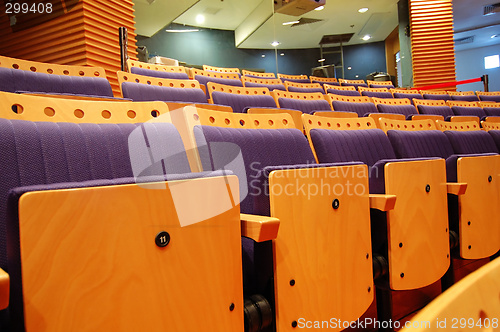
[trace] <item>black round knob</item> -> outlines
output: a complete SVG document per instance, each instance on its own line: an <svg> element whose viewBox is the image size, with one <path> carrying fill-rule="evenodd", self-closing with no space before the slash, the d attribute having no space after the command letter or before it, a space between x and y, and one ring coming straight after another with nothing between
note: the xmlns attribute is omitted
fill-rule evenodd
<svg viewBox="0 0 500 332"><path fill-rule="evenodd" d="M334 208L335 210L339 208L340 203L338 199L334 199L332 203L333 210Z"/></svg>
<svg viewBox="0 0 500 332"><path fill-rule="evenodd" d="M168 232L164 231L163 231L161 232L160 232L156 235L155 242L158 247L165 247L169 244L170 240L170 236Z"/></svg>

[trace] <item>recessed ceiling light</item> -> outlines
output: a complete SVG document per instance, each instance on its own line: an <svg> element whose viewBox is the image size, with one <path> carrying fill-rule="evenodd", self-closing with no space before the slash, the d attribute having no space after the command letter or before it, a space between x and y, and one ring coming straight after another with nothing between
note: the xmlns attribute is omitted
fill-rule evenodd
<svg viewBox="0 0 500 332"><path fill-rule="evenodd" d="M270 44L274 47L275 47L281 44L279 43L281 42L275 41L274 41Z"/></svg>
<svg viewBox="0 0 500 332"><path fill-rule="evenodd" d="M355 75L356 78L359 78L359 75Z"/></svg>
<svg viewBox="0 0 500 332"><path fill-rule="evenodd" d="M372 38L371 37L370 35L366 35L362 37L362 40L366 41Z"/></svg>
<svg viewBox="0 0 500 332"><path fill-rule="evenodd" d="M262 58L266 58L264 57L267 55L263 54L261 56Z"/></svg>
<svg viewBox="0 0 500 332"><path fill-rule="evenodd" d="M321 58L323 59L319 59L318 62L323 62L327 59Z"/></svg>
<svg viewBox="0 0 500 332"><path fill-rule="evenodd" d="M167 29L164 31L171 33L180 33L193 32L197 32L201 30L197 29L178 29L180 30L172 29Z"/></svg>
<svg viewBox="0 0 500 332"><path fill-rule="evenodd" d="M205 22L205 16L201 14L198 14L195 19L196 21L196 23L201 24Z"/></svg>
<svg viewBox="0 0 500 332"><path fill-rule="evenodd" d="M494 35L491 35L490 39L491 37L492 39L500 36L500 35L496 34L492 34Z"/></svg>
<svg viewBox="0 0 500 332"><path fill-rule="evenodd" d="M280 56L284 56L285 54L284 53L280 53Z"/></svg>
<svg viewBox="0 0 500 332"><path fill-rule="evenodd" d="M285 25L290 25L300 23L297 19L296 21L291 21L282 23L282 25L287 26Z"/></svg>
<svg viewBox="0 0 500 332"><path fill-rule="evenodd" d="M319 11L324 9L324 6L320 6L316 8L313 10Z"/></svg>
<svg viewBox="0 0 500 332"><path fill-rule="evenodd" d="M353 68L349 66L349 67L346 68L349 70L351 70Z"/></svg>
<svg viewBox="0 0 500 332"><path fill-rule="evenodd" d="M365 7L363 8L361 8L357 11L360 13L364 13L368 11L369 9Z"/></svg>

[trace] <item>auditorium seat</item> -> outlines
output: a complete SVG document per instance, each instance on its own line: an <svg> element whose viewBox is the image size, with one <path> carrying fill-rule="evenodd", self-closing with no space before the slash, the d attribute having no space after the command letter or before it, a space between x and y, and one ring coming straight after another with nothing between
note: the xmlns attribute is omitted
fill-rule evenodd
<svg viewBox="0 0 500 332"><path fill-rule="evenodd" d="M321 320L328 317L351 321L361 316L372 302L374 295L372 271L369 218L369 201L368 192L359 195L347 196L347 190L321 194L310 189L320 182L323 189L346 185L347 181L360 190L368 186L368 177L356 176L355 171L366 172L366 166L358 163L316 164L308 143L301 131L293 129L289 115L271 117L267 115L207 112L199 110L197 115L187 114L187 119L199 119L191 124L205 170L217 169L221 159L225 164L239 155L244 161L244 168L230 167L239 177L241 186L248 189L248 194L241 204L242 212L269 215L280 219L280 228L276 240L266 243L244 242L244 251L250 256L244 271L245 278L250 278L253 273L259 273L260 277L255 287L259 291L274 292L277 331L295 328L300 317L306 317L310 320ZM345 172L345 178L332 176L334 172Z"/></svg>
<svg viewBox="0 0 500 332"><path fill-rule="evenodd" d="M424 90L420 90L421 95L422 93L423 99L436 100L444 100L444 101L452 99L450 95L445 91L436 91Z"/></svg>
<svg viewBox="0 0 500 332"><path fill-rule="evenodd" d="M215 72L237 74L240 79L241 76L239 68L232 68L220 67L205 65L202 66L204 71Z"/></svg>
<svg viewBox="0 0 500 332"><path fill-rule="evenodd" d="M391 89L395 88L392 82L393 81L381 81L367 80L368 87L373 88L384 88Z"/></svg>
<svg viewBox="0 0 500 332"><path fill-rule="evenodd" d="M237 178L224 172L192 173L180 135L170 120L168 108L163 102L138 103L82 101L0 93L1 112L10 111L13 102L28 115L52 109L54 117L79 110L84 122L105 111L110 115L99 123L37 122L0 118L0 144L5 157L0 160L1 177L0 186L0 265L10 276L10 301L1 326L10 326L6 331L84 331L90 327L96 331L114 330L129 331L168 329L174 327L194 331L202 330L208 325L219 330L244 331L239 206L231 202L237 199ZM162 115L157 122L133 123L153 111ZM204 320L192 320L192 313ZM118 118L127 123L117 123Z"/></svg>
<svg viewBox="0 0 500 332"><path fill-rule="evenodd" d="M281 80L283 84L287 81L298 83L310 83L310 81L307 75L290 75L282 74L278 73L278 79L280 79Z"/></svg>
<svg viewBox="0 0 500 332"><path fill-rule="evenodd" d="M193 68L191 68L190 75L193 79L197 80L200 84L204 86L206 90L206 98L208 99L210 98L209 93L207 87L207 82L212 82L220 84L243 87L241 79L239 78L239 74L235 73L225 73L205 71Z"/></svg>
<svg viewBox="0 0 500 332"><path fill-rule="evenodd" d="M337 85L324 84L323 87L324 88L326 93L329 94L341 95L348 96L361 96L361 95L356 89L354 86L335 86Z"/></svg>
<svg viewBox="0 0 500 332"><path fill-rule="evenodd" d="M358 87L368 87L368 86L364 80L355 80L343 79L339 79L341 86L354 86L356 89L356 91Z"/></svg>
<svg viewBox="0 0 500 332"><path fill-rule="evenodd" d="M317 160L322 163L360 161L367 165L370 171L370 193L392 195L396 196L396 206L385 213L373 212L371 216L372 240L373 255L379 255L388 261L388 285L384 278L379 278L378 282L377 297L390 297L391 301L378 308L379 315L394 320L400 319L425 305L425 301L414 306L401 300L402 295L392 292L387 293L387 287L395 291L417 290L425 293L424 287L440 288L440 279L448 269L450 260L447 207L447 188L442 184L446 182L446 167L444 158L421 158L397 159L390 141L383 131L375 128L375 123L372 118L352 119L331 119L314 116L303 115L304 125ZM408 307L404 309L391 310L391 306L398 307L404 304ZM377 303L385 303L379 299Z"/></svg>
<svg viewBox="0 0 500 332"><path fill-rule="evenodd" d="M326 96L327 100L331 106L334 111L345 112L353 112L357 113L359 117L367 116L372 113L378 113L377 107L372 103L370 97L356 97L327 94Z"/></svg>
<svg viewBox="0 0 500 332"><path fill-rule="evenodd" d="M331 77L333 78L320 77L314 76L310 76L309 78L312 84L313 83L318 83L322 86L325 84L327 84L335 86L340 86L340 84L337 79L338 78Z"/></svg>
<svg viewBox="0 0 500 332"><path fill-rule="evenodd" d="M277 106L281 108L293 109L298 110L304 113L312 114L316 111L330 111L332 110L329 103L325 99L323 93L304 93L284 92L279 90L275 90L270 93L274 98Z"/></svg>
<svg viewBox="0 0 500 332"><path fill-rule="evenodd" d="M447 92L450 96L452 100L468 101L475 102L479 101L479 99L476 94L472 91L465 91L461 92L455 91L447 91Z"/></svg>
<svg viewBox="0 0 500 332"><path fill-rule="evenodd" d="M324 94L325 92L321 85L318 83L298 83L289 81L285 81L284 84L288 92L312 93L316 93L318 92Z"/></svg>
<svg viewBox="0 0 500 332"><path fill-rule="evenodd" d="M452 109L448 106L444 100L425 99L414 99L413 102L417 109L420 114L429 115L438 115L442 116L446 119L454 116Z"/></svg>
<svg viewBox="0 0 500 332"><path fill-rule="evenodd" d="M500 116L500 101L499 103L491 102L479 102L478 105L483 108L484 112L489 116Z"/></svg>
<svg viewBox="0 0 500 332"><path fill-rule="evenodd" d="M128 71L131 73L141 75L161 78L172 79L181 79L185 80L189 79L187 72L185 67L181 66L174 66L158 65L127 59Z"/></svg>
<svg viewBox="0 0 500 332"><path fill-rule="evenodd" d="M246 109L250 107L277 107L274 99L267 88L254 88L236 87L219 84L208 81L207 85L210 95L210 97L213 103L217 104L230 106L235 113L242 113L246 112Z"/></svg>
<svg viewBox="0 0 500 332"><path fill-rule="evenodd" d="M360 92L362 96L372 97L393 99L393 95L390 93L388 89L383 87L381 88L372 88L358 87L358 91Z"/></svg>
<svg viewBox="0 0 500 332"><path fill-rule="evenodd" d="M489 92L476 91L476 95L479 97L480 101L490 101L500 103L500 93L499 91Z"/></svg>
<svg viewBox="0 0 500 332"><path fill-rule="evenodd" d="M245 77L261 78L265 79L266 78L271 79L275 79L276 77L274 73L257 72L248 70L242 70L241 72L243 77L247 76Z"/></svg>
<svg viewBox="0 0 500 332"><path fill-rule="evenodd" d="M377 108L380 113L389 114L401 114L405 116L405 118L410 119L413 117L411 116L418 114L417 110L411 103L409 99L405 98L384 99L382 98L372 98L373 103L375 104Z"/></svg>
<svg viewBox="0 0 500 332"><path fill-rule="evenodd" d="M265 87L272 91L276 89L279 90L286 91L285 87L280 79L268 78L262 77L242 76L242 82L244 87Z"/></svg>
<svg viewBox="0 0 500 332"><path fill-rule="evenodd" d="M487 115L483 109L475 102L471 101L466 101L453 100L449 101L446 101L446 103L452 110L455 115L460 116L464 116L471 117L470 120L476 121L479 125L479 121L485 119Z"/></svg>
<svg viewBox="0 0 500 332"><path fill-rule="evenodd" d="M416 90L412 90L394 89L390 89L391 93L393 94L394 98L405 98L409 99L412 103L413 105L413 99L423 99L423 96Z"/></svg>

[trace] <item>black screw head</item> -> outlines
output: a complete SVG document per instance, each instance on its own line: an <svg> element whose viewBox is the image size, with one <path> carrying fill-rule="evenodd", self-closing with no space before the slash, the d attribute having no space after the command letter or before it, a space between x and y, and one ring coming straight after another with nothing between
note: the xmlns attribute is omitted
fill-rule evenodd
<svg viewBox="0 0 500 332"><path fill-rule="evenodd" d="M468 247L469 251L471 249L471 245L469 245Z"/></svg>
<svg viewBox="0 0 500 332"><path fill-rule="evenodd" d="M488 182L492 182L492 177L491 174L488 178Z"/></svg>
<svg viewBox="0 0 500 332"><path fill-rule="evenodd" d="M371 287L368 287L368 292L371 292Z"/></svg>
<svg viewBox="0 0 500 332"><path fill-rule="evenodd" d="M334 208L335 210L339 208L340 203L338 199L334 199L332 203L333 210Z"/></svg>
<svg viewBox="0 0 500 332"><path fill-rule="evenodd" d="M165 247L169 244L170 240L170 236L168 232L164 231L162 231L157 234L155 238L155 244L159 247Z"/></svg>
<svg viewBox="0 0 500 332"><path fill-rule="evenodd" d="M469 220L467 224L468 224L469 227L471 224L471 222Z"/></svg>
<svg viewBox="0 0 500 332"><path fill-rule="evenodd" d="M430 185L428 183L425 188L426 192L429 193L431 189Z"/></svg>
<svg viewBox="0 0 500 332"><path fill-rule="evenodd" d="M404 273L401 273L400 276L402 278L404 278Z"/></svg>
<svg viewBox="0 0 500 332"><path fill-rule="evenodd" d="M297 321L293 321L291 325L292 325L293 328L297 327Z"/></svg>
<svg viewBox="0 0 500 332"><path fill-rule="evenodd" d="M229 310L232 312L235 308L235 307L234 303L231 303L229 307Z"/></svg>
<svg viewBox="0 0 500 332"><path fill-rule="evenodd" d="M403 247L403 243L399 243L399 248L402 248Z"/></svg>
<svg viewBox="0 0 500 332"><path fill-rule="evenodd" d="M296 280L292 279L290 281L290 286L294 286L295 285L295 281Z"/></svg>
<svg viewBox="0 0 500 332"><path fill-rule="evenodd" d="M366 259L369 259L369 255L370 256L368 252L366 255Z"/></svg>

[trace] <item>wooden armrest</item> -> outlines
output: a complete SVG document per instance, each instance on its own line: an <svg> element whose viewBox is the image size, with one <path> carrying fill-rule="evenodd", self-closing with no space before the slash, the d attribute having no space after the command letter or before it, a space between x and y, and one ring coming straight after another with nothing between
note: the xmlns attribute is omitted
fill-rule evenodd
<svg viewBox="0 0 500 332"><path fill-rule="evenodd" d="M10 278L9 277L8 273L7 273L1 269L0 270L0 310L6 309L8 307L9 303Z"/></svg>
<svg viewBox="0 0 500 332"><path fill-rule="evenodd" d="M467 187L467 183L447 183L447 193L449 194L458 195L456 196L464 195L466 191Z"/></svg>
<svg viewBox="0 0 500 332"><path fill-rule="evenodd" d="M373 194L372 194L369 195L370 203L370 208L376 209L382 211L388 211L393 210L396 202L396 195Z"/></svg>
<svg viewBox="0 0 500 332"><path fill-rule="evenodd" d="M244 214L240 214L241 224L241 235L250 238L257 242L261 242L276 239L280 223L278 218L256 215Z"/></svg>

